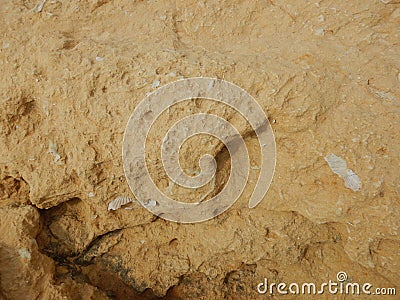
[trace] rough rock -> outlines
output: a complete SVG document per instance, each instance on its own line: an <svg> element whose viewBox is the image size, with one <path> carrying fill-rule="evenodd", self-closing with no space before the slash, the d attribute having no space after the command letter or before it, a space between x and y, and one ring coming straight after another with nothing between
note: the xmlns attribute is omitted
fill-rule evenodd
<svg viewBox="0 0 400 300"><path fill-rule="evenodd" d="M38 1L7 1L0 6L0 154L0 271L1 293L11 299L43 297L76 299L110 297L121 299L132 297L147 299L165 295L172 299L256 299L256 285L265 278L288 282L335 280L338 271L346 271L353 281L370 282L375 286L400 288L400 255L399 251L400 199L399 145L400 111L400 54L399 43L400 7L398 1L347 1L335 3L326 1L194 1L154 2L121 0L111 1L47 1L40 12L33 11ZM277 163L273 182L264 200L254 210L246 207L258 174L256 167L250 171L250 180L238 202L224 214L203 224L185 225L163 221L134 203L113 212L107 210L108 203L119 196L133 197L125 180L121 159L121 148L125 126L136 105L159 84L194 76L223 78L243 88L255 98L268 115L277 141ZM256 139L239 115L201 98L197 103L175 107L155 125L148 143L151 173L162 191L170 185L160 163L158 148L161 135L176 118L204 109L229 119L245 137L252 165L256 165L259 152ZM207 153L216 157L219 166L214 190L207 186L189 194L187 190L175 187L171 191L180 201L194 201L208 192L208 199L222 189L229 173L229 156L218 141L209 137L200 137L183 145L180 162L188 173L196 172L198 158ZM341 179L332 173L324 159L330 152L342 157L363 182L359 192L346 189ZM55 160L48 146L54 144L61 159Z"/></svg>

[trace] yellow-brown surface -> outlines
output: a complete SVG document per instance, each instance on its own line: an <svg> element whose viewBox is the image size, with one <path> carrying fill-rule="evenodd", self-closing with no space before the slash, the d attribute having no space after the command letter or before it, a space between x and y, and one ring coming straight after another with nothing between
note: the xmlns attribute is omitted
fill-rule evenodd
<svg viewBox="0 0 400 300"><path fill-rule="evenodd" d="M396 0L314 1L135 1L126 0L47 1L41 12L33 11L37 1L0 1L0 299L151 299L164 296L168 299L268 299L257 293L256 286L266 277L275 282L323 282L335 278L338 271L345 271L353 282L369 282L376 287L396 287L400 294L400 170L400 44L400 2ZM157 80L164 84L178 79L197 76L223 78L242 87L255 98L269 116L277 141L277 162L274 180L264 200L254 210L246 207L253 187L251 181L239 201L225 213L208 222L184 225L165 221L134 204L114 212L107 211L107 204L120 195L132 196L125 180L121 158L121 147L125 126L134 108L154 87ZM220 169L214 192L221 189L229 168L229 158L216 143L191 142L182 148L181 163L187 169L195 169L199 154L210 153L216 156ZM330 152L342 157L363 182L358 193L345 188L343 181L330 170L324 159ZM168 180L159 169L157 160L151 169L161 189L168 187ZM250 134L245 139L256 157L256 139ZM178 198L202 197L203 189L185 196L177 190ZM155 125L162 129L167 125L162 120ZM216 113L224 108L209 105ZM331 294L318 297L332 299ZM190 110L190 104L179 111ZM233 125L241 120L232 118ZM54 151L61 156L55 160Z"/></svg>

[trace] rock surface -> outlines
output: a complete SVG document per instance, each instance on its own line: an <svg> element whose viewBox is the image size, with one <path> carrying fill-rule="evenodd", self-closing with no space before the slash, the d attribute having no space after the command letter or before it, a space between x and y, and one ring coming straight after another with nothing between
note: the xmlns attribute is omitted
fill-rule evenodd
<svg viewBox="0 0 400 300"><path fill-rule="evenodd" d="M40 12L35 12L36 1L12 1L1 4L0 79L0 298L11 299L77 299L136 298L151 299L164 296L168 299L257 299L256 285L266 277L275 282L321 282L336 278L338 271L345 271L353 282L370 282L375 287L400 287L400 171L400 119L400 47L399 43L400 5L398 1L351 1L336 3L325 1L299 1L288 4L284 1L185 1L163 2L90 0L86 1L47 1ZM133 202L116 211L107 211L108 203L119 196L133 197L125 180L121 158L121 147L125 126L136 105L160 84L195 76L223 78L240 86L255 98L269 116L277 143L277 163L273 182L264 200L254 210L246 207L255 184L259 151L257 141L239 115L206 99L175 107L155 125L147 145L150 159L149 169L161 191L171 186L159 159L159 142L163 132L180 117L203 110L225 117L244 134L251 159L250 181L240 199L227 212L205 223L183 225L164 221ZM189 173L198 171L197 158L207 153L216 157L218 168L214 190L207 186L194 192L175 187L169 191L180 201L195 201L208 192L208 198L221 190L229 175L230 157L215 138L197 137L181 148L181 165ZM330 152L342 157L363 182L359 192L348 190L340 178L331 171L324 159Z"/></svg>

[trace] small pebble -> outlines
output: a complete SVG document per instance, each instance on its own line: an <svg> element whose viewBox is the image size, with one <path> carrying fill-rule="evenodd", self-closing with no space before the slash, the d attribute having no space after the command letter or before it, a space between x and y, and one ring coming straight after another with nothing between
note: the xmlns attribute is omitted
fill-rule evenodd
<svg viewBox="0 0 400 300"><path fill-rule="evenodd" d="M147 208L151 208L156 206L157 205L157 201L155 200L151 200L144 206Z"/></svg>
<svg viewBox="0 0 400 300"><path fill-rule="evenodd" d="M153 88L157 88L160 84L160 82L161 81L158 80L154 81L154 82L152 86Z"/></svg>
<svg viewBox="0 0 400 300"><path fill-rule="evenodd" d="M324 34L325 30L322 28L317 29L315 31L315 35L320 36L324 36Z"/></svg>

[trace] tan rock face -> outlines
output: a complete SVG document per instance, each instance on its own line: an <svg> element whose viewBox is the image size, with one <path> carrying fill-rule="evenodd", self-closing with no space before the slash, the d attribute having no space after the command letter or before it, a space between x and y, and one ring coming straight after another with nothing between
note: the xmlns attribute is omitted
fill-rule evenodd
<svg viewBox="0 0 400 300"><path fill-rule="evenodd" d="M132 298L151 299L158 295L173 299L254 299L259 297L256 287L265 277L274 282L321 282L336 278L338 271L345 271L353 282L370 282L375 287L400 287L399 216L400 174L399 170L400 60L399 38L400 8L398 1L297 2L271 1L214 2L210 1L140 2L119 0L78 2L46 1L40 13L32 11L38 3L33 1L3 3L1 7L0 79L0 295L6 299L67 298L73 299ZM277 161L274 179L264 200L254 209L248 209L247 204L258 176L259 147L256 138L242 117L225 107L208 100L200 99L173 108L156 123L147 141L149 170L159 188L181 201L191 202L210 198L222 189L229 175L230 165L229 153L217 139L205 136L195 137L181 147L180 164L191 175L199 171L198 158L205 154L212 154L219 163L215 182L195 191L172 186L163 169L160 158L160 139L168 128L181 117L201 111L221 115L237 128L245 138L252 166L249 181L242 195L232 208L216 218L200 224L177 224L159 219L133 201L117 211L107 211L108 203L120 196L132 197L124 176L121 158L121 146L126 123L137 104L160 84L195 76L219 77L237 84L254 97L268 115L276 137ZM333 173L324 159L330 152L345 159L348 167L359 176L362 186L358 193L346 188L342 179Z"/></svg>
<svg viewBox="0 0 400 300"><path fill-rule="evenodd" d="M2 208L0 211L2 239L0 245L0 288L2 299L45 299L57 299L78 297L84 299L91 299L91 297L102 299L107 299L106 295L92 286L83 282L75 282L68 278L63 278L62 283L55 280L55 265L52 259L42 254L35 239L40 229L39 222L39 213L33 206L25 206L20 208ZM80 289L85 289L84 293L80 292Z"/></svg>

